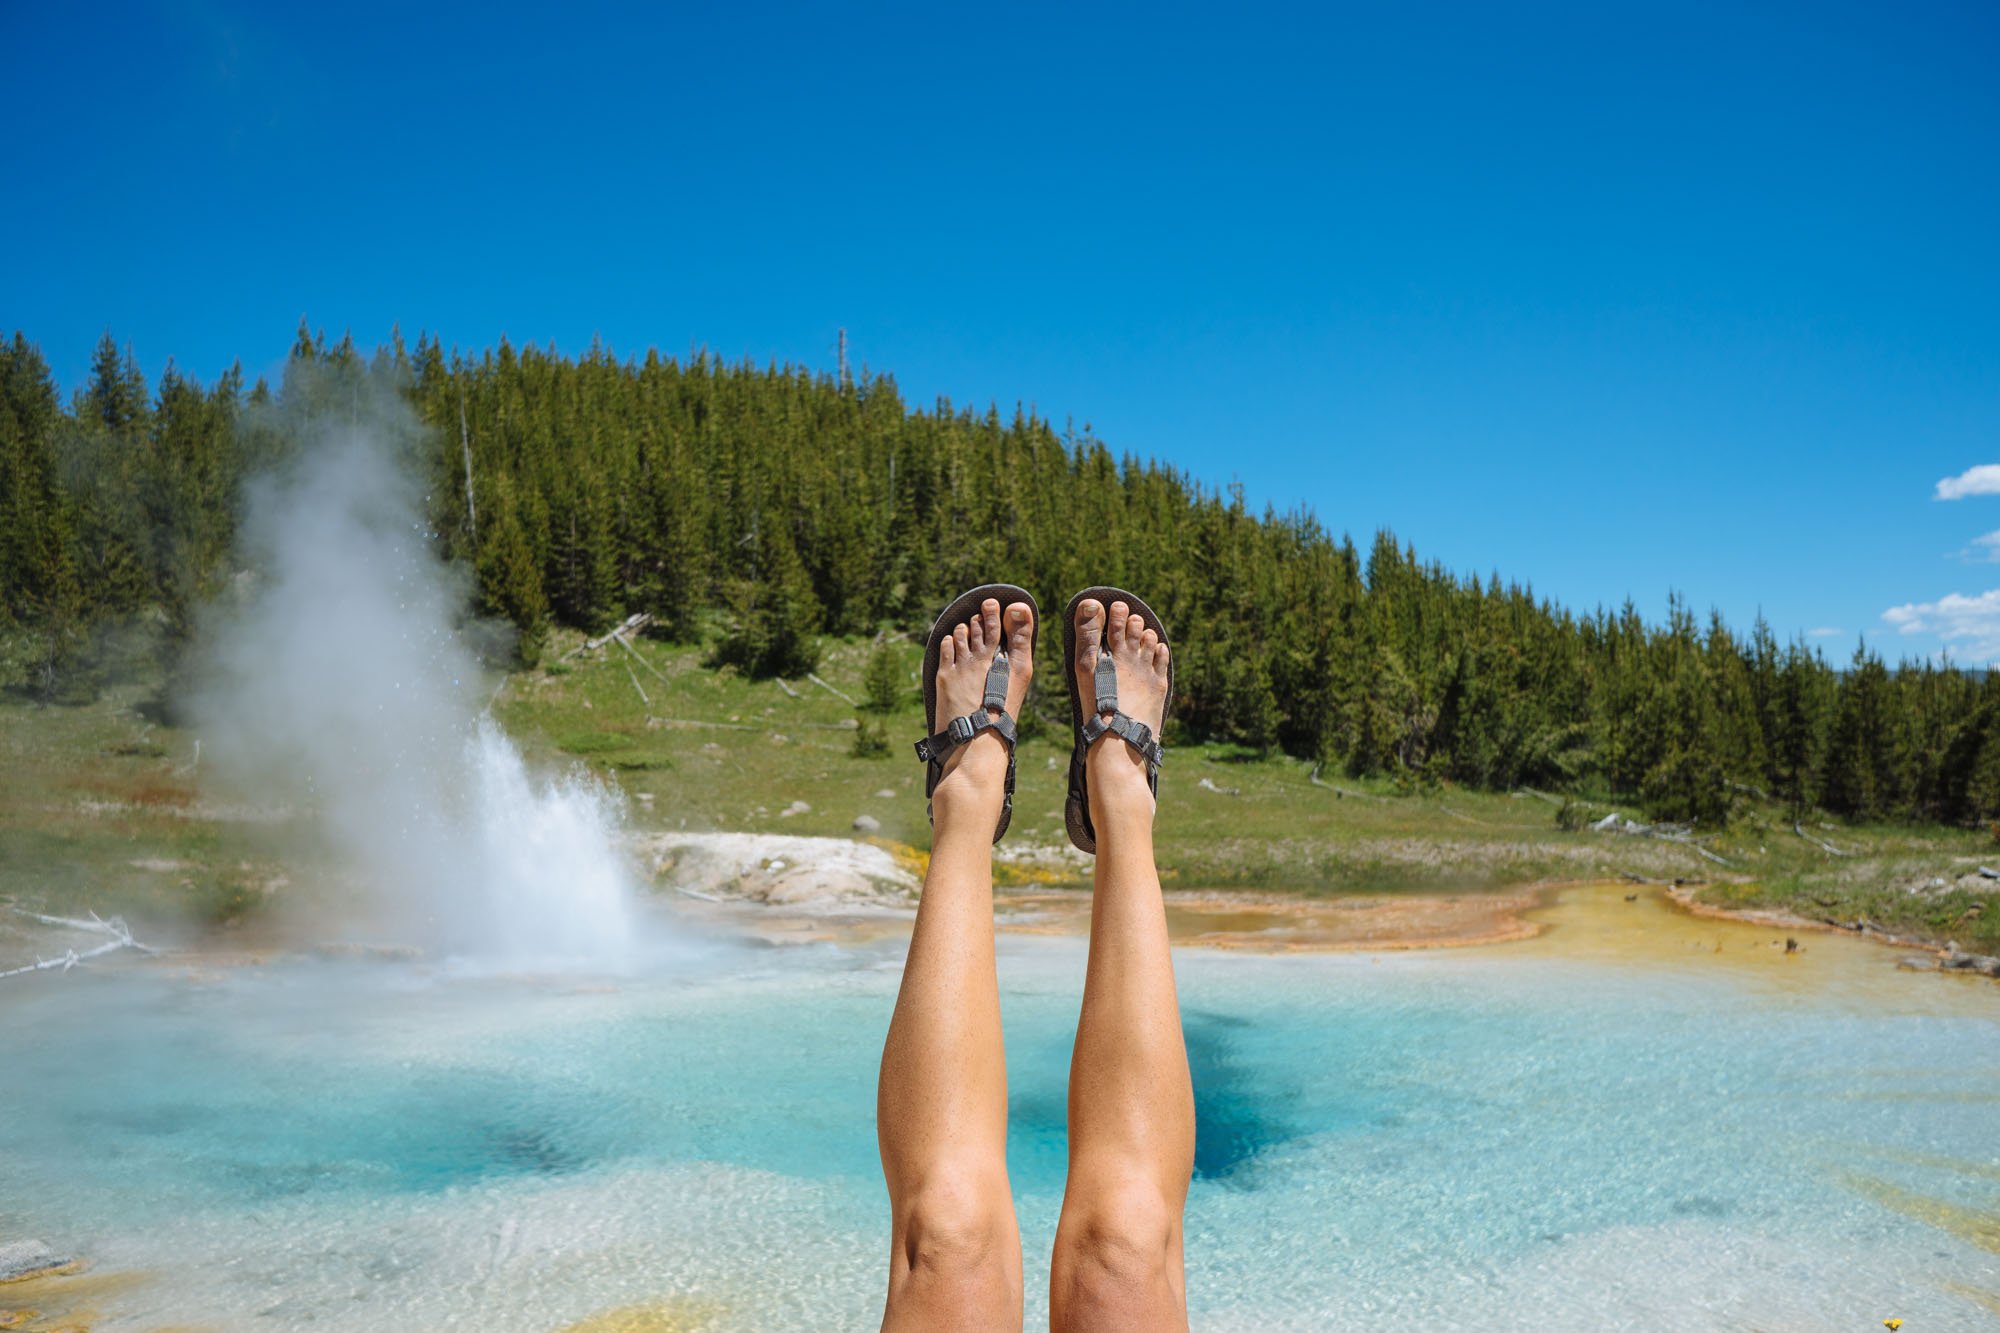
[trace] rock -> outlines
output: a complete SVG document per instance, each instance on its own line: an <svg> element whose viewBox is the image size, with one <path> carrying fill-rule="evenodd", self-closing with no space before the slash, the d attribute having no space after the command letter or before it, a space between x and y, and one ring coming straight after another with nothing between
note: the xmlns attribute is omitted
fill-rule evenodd
<svg viewBox="0 0 2000 1333"><path fill-rule="evenodd" d="M908 909L919 887L914 873L881 845L839 837L803 837L783 835L662 833L638 837L634 842L650 862L662 885L698 898L727 899L809 910Z"/></svg>
<svg viewBox="0 0 2000 1333"><path fill-rule="evenodd" d="M68 1267L77 1262L73 1257L62 1255L41 1241L31 1239L0 1244L0 1281L12 1281L44 1274Z"/></svg>
<svg viewBox="0 0 2000 1333"><path fill-rule="evenodd" d="M1896 965L1899 969L1911 971L1926 971L1937 970L1937 961L1933 958L1922 956L1906 956L1898 960Z"/></svg>
<svg viewBox="0 0 2000 1333"><path fill-rule="evenodd" d="M778 813L780 818L787 818L810 813L812 808L808 803L802 800L795 800Z"/></svg>
<svg viewBox="0 0 2000 1333"><path fill-rule="evenodd" d="M852 827L857 831L868 833L875 833L880 831L881 827L880 821L874 817L865 813L856 816L852 822Z"/></svg>
<svg viewBox="0 0 2000 1333"><path fill-rule="evenodd" d="M896 793L891 789L884 788L875 791L874 796L879 799L894 799Z"/></svg>
<svg viewBox="0 0 2000 1333"><path fill-rule="evenodd" d="M1948 944L1947 951L1938 961L1937 966L1941 969L1973 972L1984 976L2000 978L2000 956L1979 955L1961 952L1953 945Z"/></svg>

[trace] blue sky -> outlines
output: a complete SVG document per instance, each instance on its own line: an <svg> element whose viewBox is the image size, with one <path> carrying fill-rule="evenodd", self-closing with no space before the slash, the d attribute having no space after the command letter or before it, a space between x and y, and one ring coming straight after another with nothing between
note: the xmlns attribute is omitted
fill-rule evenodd
<svg viewBox="0 0 2000 1333"><path fill-rule="evenodd" d="M1657 618L1671 589L1745 627L1756 612L1844 657L1862 631L1889 652L2000 659L2000 469L2000 393L2000 10L1989 5L1107 6L261 6L191 3L0 7L0 79L15 109L0 218L0 323L27 331L72 385L104 328L132 343L150 374L168 358L206 380L240 357L253 374L281 359L300 318L373 345L396 323L474 349L498 339L719 353L830 366L841 326L858 361L894 372L910 402L1024 403L1282 507L1303 504L1363 541L1380 525L1461 572L1496 570L1580 608L1632 599Z"/></svg>

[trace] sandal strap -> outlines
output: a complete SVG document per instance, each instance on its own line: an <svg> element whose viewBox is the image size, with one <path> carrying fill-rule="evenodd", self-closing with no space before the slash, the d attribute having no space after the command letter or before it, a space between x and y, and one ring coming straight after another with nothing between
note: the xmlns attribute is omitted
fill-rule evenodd
<svg viewBox="0 0 2000 1333"><path fill-rule="evenodd" d="M1149 726L1120 711L1115 711L1108 721L1098 714L1094 714L1085 721L1081 729L1083 744L1086 750L1098 739L1107 734L1116 736L1134 749L1155 771L1164 760L1164 749ZM1100 667L1106 659L1100 658Z"/></svg>
<svg viewBox="0 0 2000 1333"><path fill-rule="evenodd" d="M1006 697L1010 676L1010 664L1006 650L997 650L985 678L981 711L951 720L941 732L916 743L916 757L925 762L941 761L954 749L986 730L994 730L1011 749L1017 741L1017 727L1014 718L1006 712ZM988 713L988 709L997 710L998 716Z"/></svg>
<svg viewBox="0 0 2000 1333"><path fill-rule="evenodd" d="M951 751L973 739L983 731L992 730L1012 749L1017 739L1017 726L1012 716L1002 712L997 717L983 710L953 719L941 732L915 743L916 758L925 762L941 762Z"/></svg>

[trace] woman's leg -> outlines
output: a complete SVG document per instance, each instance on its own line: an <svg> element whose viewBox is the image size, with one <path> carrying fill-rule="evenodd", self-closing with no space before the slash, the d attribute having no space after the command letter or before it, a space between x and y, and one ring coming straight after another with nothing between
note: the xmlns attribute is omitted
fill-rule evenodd
<svg viewBox="0 0 2000 1333"><path fill-rule="evenodd" d="M1022 1259L1005 1160L1007 1089L994 952L991 843L1002 805L1008 755L1000 738L984 731L951 753L934 794L932 855L882 1061L878 1091L878 1138L891 1203L893 1243L884 1329L1019 1329L1022 1322ZM985 676L1003 632L998 601L991 599L942 646L936 692L939 723L981 708ZM1030 611L1017 603L1004 630L1011 669L1007 710L1018 718L1032 669Z"/></svg>
<svg viewBox="0 0 2000 1333"><path fill-rule="evenodd" d="M1163 1329L1187 1326L1181 1221L1194 1155L1195 1118L1189 1067L1180 1021L1161 891L1152 849L1153 802L1142 759L1115 735L1099 739L1086 758L1091 816L1097 843L1091 935L1083 1002L1071 1067L1068 1109L1069 1173L1051 1267L1052 1327L1058 1330ZM1123 603L1083 602L1077 614L1077 666L1085 699L1094 697L1095 648L1102 647L1117 663L1120 707L1157 731L1164 713L1168 650Z"/></svg>

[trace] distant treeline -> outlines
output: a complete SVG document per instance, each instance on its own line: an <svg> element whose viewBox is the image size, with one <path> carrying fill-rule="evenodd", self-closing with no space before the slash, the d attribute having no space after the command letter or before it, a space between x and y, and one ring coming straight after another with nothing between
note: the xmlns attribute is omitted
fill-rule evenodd
<svg viewBox="0 0 2000 1333"><path fill-rule="evenodd" d="M598 346L576 359L508 343L470 359L426 337L363 354L302 330L280 385L245 387L238 371L207 388L171 368L153 388L108 335L67 407L37 347L19 334L0 353L0 619L38 644L32 688L53 698L87 689L92 637L106 625L153 619L171 657L191 633L195 609L228 581L246 478L295 449L290 421L349 410L366 385L393 384L422 422L412 462L424 471L431 532L439 553L471 571L482 610L511 619L532 661L552 624L599 631L635 609L655 613L657 633L687 640L720 623L716 658L757 674L809 670L818 635L917 627L963 586L1002 578L1031 588L1053 615L1075 587L1109 581L1143 592L1176 632L1179 725L1191 734L1291 753L1351 773L1502 789L1523 785L1634 798L1662 815L1716 822L1750 794L1853 817L1965 822L2000 819L2000 677L1908 662L1893 670L1866 648L1839 670L1803 641L1780 644L1761 620L1745 638L1673 601L1665 624L1646 625L1632 607L1581 614L1537 598L1522 584L1454 575L1379 533L1364 552L1302 511L1250 513L1241 497L1026 414L907 406L892 379L657 356L620 361ZM1060 700L1051 632L1042 701Z"/></svg>

